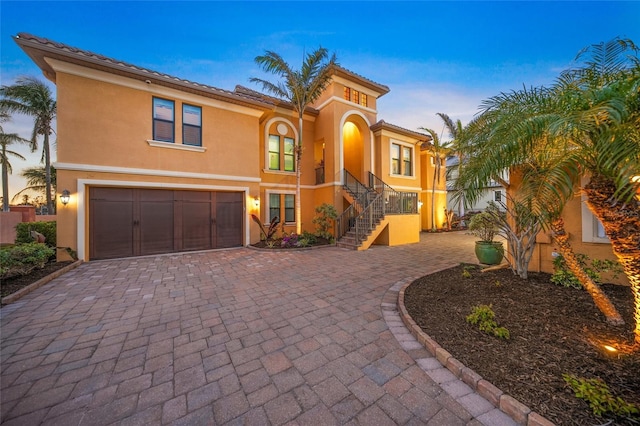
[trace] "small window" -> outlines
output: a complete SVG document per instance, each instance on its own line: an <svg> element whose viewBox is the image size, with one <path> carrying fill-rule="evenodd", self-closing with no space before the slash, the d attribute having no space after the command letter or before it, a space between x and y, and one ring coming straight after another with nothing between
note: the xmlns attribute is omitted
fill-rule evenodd
<svg viewBox="0 0 640 426"><path fill-rule="evenodd" d="M202 146L202 111L201 107L183 104L183 144L197 146Z"/></svg>
<svg viewBox="0 0 640 426"><path fill-rule="evenodd" d="M344 99L346 100L350 100L351 98L351 89L349 87L345 87L344 90Z"/></svg>
<svg viewBox="0 0 640 426"><path fill-rule="evenodd" d="M174 109L174 101L153 97L153 140L174 143L174 124L175 120Z"/></svg>
<svg viewBox="0 0 640 426"><path fill-rule="evenodd" d="M403 159L403 175L408 176L412 176L412 157L411 148L407 147L402 147Z"/></svg>
<svg viewBox="0 0 640 426"><path fill-rule="evenodd" d="M351 101L357 104L359 104L359 92L355 90L351 89Z"/></svg>
<svg viewBox="0 0 640 426"><path fill-rule="evenodd" d="M396 144L391 144L391 174L400 174L400 146Z"/></svg>
<svg viewBox="0 0 640 426"><path fill-rule="evenodd" d="M498 190L499 191L494 191L494 201L499 202L503 201L502 200L502 192Z"/></svg>
<svg viewBox="0 0 640 426"><path fill-rule="evenodd" d="M269 197L269 224L276 217L280 218L281 221L280 208L280 194L270 194Z"/></svg>
<svg viewBox="0 0 640 426"><path fill-rule="evenodd" d="M285 203L285 222L289 223L294 222L295 222L295 196L291 194L286 194L288 195L284 195Z"/></svg>
<svg viewBox="0 0 640 426"><path fill-rule="evenodd" d="M368 105L368 101L367 96L366 94L361 94L360 97L360 105L361 105L365 107L369 106Z"/></svg>
<svg viewBox="0 0 640 426"><path fill-rule="evenodd" d="M295 171L294 150L294 138L284 137L284 171Z"/></svg>
<svg viewBox="0 0 640 426"><path fill-rule="evenodd" d="M596 237L605 239L608 238L605 231L604 227L600 221L596 218L595 217L596 227Z"/></svg>
<svg viewBox="0 0 640 426"><path fill-rule="evenodd" d="M280 170L280 137L277 135L269 135L269 169L274 170Z"/></svg>

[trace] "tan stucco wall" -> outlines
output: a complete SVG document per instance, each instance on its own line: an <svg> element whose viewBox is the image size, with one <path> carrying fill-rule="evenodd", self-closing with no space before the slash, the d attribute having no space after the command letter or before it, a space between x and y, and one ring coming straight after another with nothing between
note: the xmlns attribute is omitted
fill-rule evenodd
<svg viewBox="0 0 640 426"><path fill-rule="evenodd" d="M420 242L420 215L385 215L385 221L388 221L388 225L375 240L373 244L378 245L384 245L393 246Z"/></svg>

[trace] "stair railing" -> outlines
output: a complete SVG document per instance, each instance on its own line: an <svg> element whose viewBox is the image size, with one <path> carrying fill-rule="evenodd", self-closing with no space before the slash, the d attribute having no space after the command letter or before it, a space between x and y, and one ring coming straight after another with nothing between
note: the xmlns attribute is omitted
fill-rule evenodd
<svg viewBox="0 0 640 426"><path fill-rule="evenodd" d="M395 190L381 179L371 172L369 172L369 187L382 194L385 200L385 213L390 214L417 214L418 210L418 194L413 192L403 192Z"/></svg>

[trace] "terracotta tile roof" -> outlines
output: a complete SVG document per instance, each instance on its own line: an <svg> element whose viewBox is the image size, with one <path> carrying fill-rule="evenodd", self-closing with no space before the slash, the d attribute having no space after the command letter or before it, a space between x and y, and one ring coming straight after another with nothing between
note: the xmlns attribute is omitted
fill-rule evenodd
<svg viewBox="0 0 640 426"><path fill-rule="evenodd" d="M95 69L126 76L144 81L148 80L154 83L189 91L204 95L219 98L236 103L243 103L263 109L269 106L257 98L180 78L138 66L122 61L44 38L25 33L20 33L13 39L34 61L49 77L55 75L54 70L42 59L46 56Z"/></svg>
<svg viewBox="0 0 640 426"><path fill-rule="evenodd" d="M286 100L282 99L269 95L263 93L246 87L241 85L235 85L234 93L240 94L270 105L284 107L288 109L293 109L294 107L292 103ZM305 113L309 113L313 115L318 115L319 111L313 107L307 106L305 109Z"/></svg>
<svg viewBox="0 0 640 426"><path fill-rule="evenodd" d="M383 120L381 120L371 126L370 128L373 132L380 130L387 130L399 133L408 136L413 137L423 142L420 147L423 148L430 146L431 136L429 135L414 131L395 125L388 123Z"/></svg>
<svg viewBox="0 0 640 426"><path fill-rule="evenodd" d="M378 92L383 95L389 92L390 90L388 86L375 82L354 72L340 66L336 64L333 68L334 74L340 76L345 77L351 80L355 80L357 82Z"/></svg>

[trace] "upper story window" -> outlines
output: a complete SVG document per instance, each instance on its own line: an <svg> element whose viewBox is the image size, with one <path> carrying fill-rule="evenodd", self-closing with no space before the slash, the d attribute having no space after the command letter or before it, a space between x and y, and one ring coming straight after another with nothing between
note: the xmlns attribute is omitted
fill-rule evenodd
<svg viewBox="0 0 640 426"><path fill-rule="evenodd" d="M294 146L295 142L293 138L289 137L272 134L269 134L269 144L268 142L269 153L268 158L270 170L282 170L290 172L295 171Z"/></svg>
<svg viewBox="0 0 640 426"><path fill-rule="evenodd" d="M175 142L174 137L175 115L174 110L175 108L174 101L153 97L153 140L172 143Z"/></svg>
<svg viewBox="0 0 640 426"><path fill-rule="evenodd" d="M197 106L183 104L183 144L187 145L202 146L202 108Z"/></svg>
<svg viewBox="0 0 640 426"><path fill-rule="evenodd" d="M396 175L413 176L413 149L414 148L394 143L392 143L390 156L391 158L391 174Z"/></svg>
<svg viewBox="0 0 640 426"><path fill-rule="evenodd" d="M496 191L494 191L494 201L499 202L503 201L502 200L502 192L498 190Z"/></svg>
<svg viewBox="0 0 640 426"><path fill-rule="evenodd" d="M368 100L367 95L360 92L354 89L349 87L344 87L344 99L366 107L368 106Z"/></svg>

